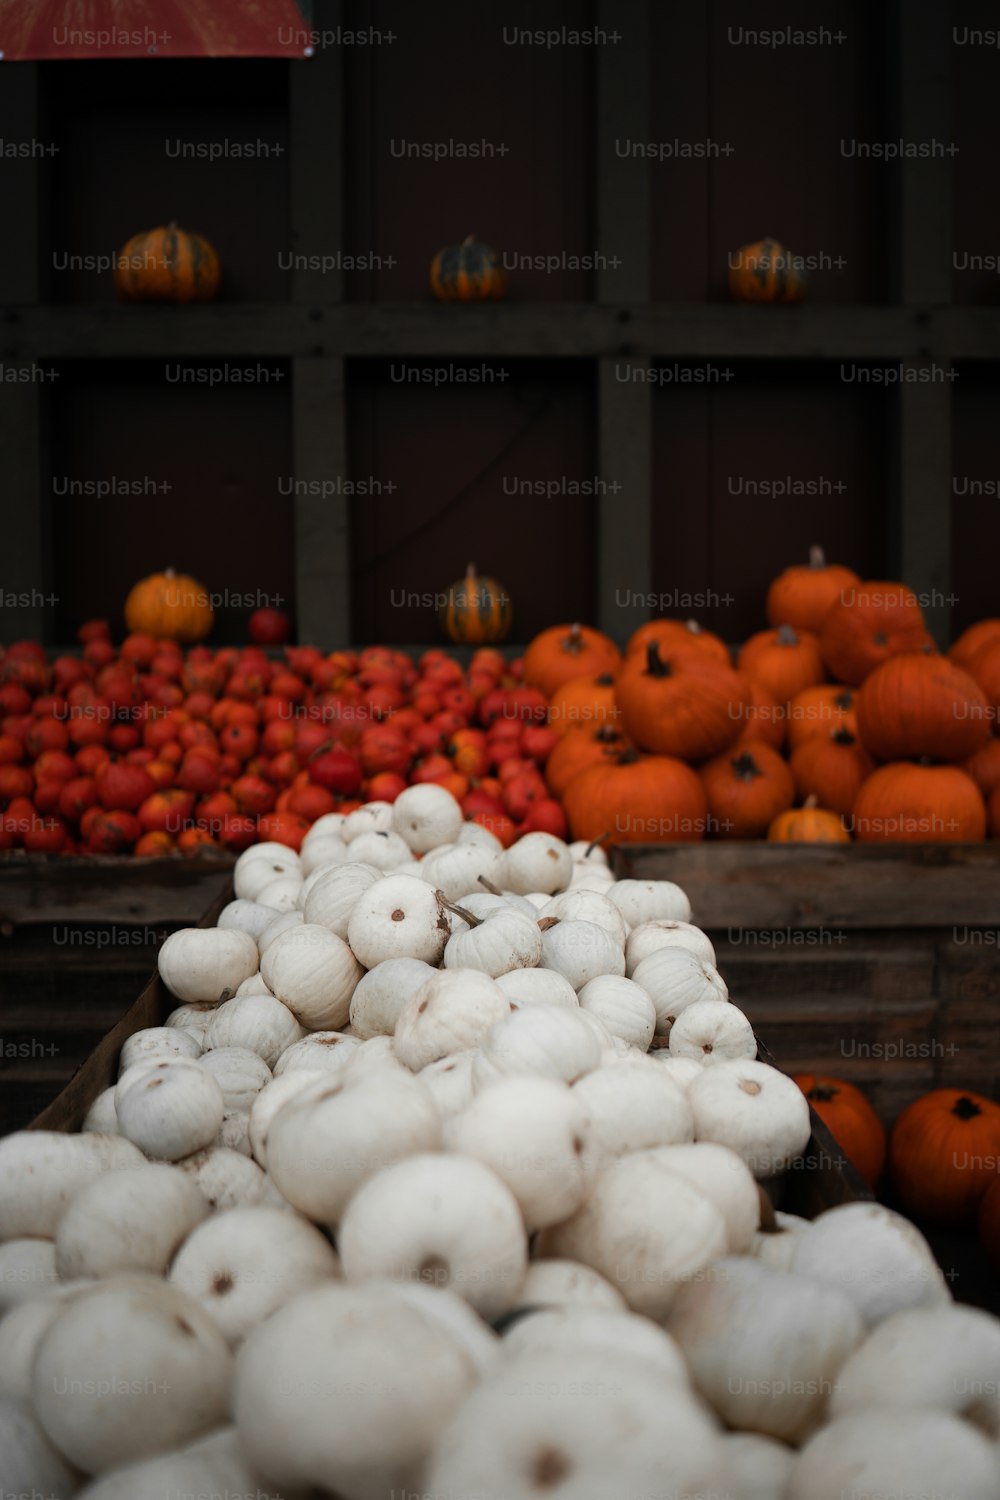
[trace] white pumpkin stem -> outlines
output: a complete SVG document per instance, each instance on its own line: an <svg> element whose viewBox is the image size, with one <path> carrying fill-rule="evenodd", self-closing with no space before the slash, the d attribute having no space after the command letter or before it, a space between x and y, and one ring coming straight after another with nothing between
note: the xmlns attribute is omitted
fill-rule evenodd
<svg viewBox="0 0 1000 1500"><path fill-rule="evenodd" d="M502 896L502 890L487 878L481 875L478 879L478 883L482 885L487 892L496 896Z"/></svg>
<svg viewBox="0 0 1000 1500"><path fill-rule="evenodd" d="M761 1233L770 1234L782 1232L776 1218L774 1206L770 1197L758 1182L757 1187L759 1202L759 1223L758 1228Z"/></svg>
<svg viewBox="0 0 1000 1500"><path fill-rule="evenodd" d="M537 924L540 930L544 932L556 925L558 925L561 919L555 916L549 916L538 920Z"/></svg>
<svg viewBox="0 0 1000 1500"><path fill-rule="evenodd" d="M825 553L823 547L815 544L809 547L809 566L813 569L821 569L826 567L826 562Z"/></svg>
<svg viewBox="0 0 1000 1500"><path fill-rule="evenodd" d="M472 928L481 925L482 919L455 903L449 901L439 889L434 893L444 909L458 916Z"/></svg>

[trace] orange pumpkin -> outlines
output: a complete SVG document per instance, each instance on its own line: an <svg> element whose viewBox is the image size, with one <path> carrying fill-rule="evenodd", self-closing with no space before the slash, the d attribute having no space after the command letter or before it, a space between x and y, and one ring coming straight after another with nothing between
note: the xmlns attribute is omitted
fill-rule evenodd
<svg viewBox="0 0 1000 1500"><path fill-rule="evenodd" d="M866 779L858 794L847 826L859 842L979 842L986 837L986 810L980 790L968 774L954 766L925 766L910 762L893 762L878 768Z"/></svg>
<svg viewBox="0 0 1000 1500"><path fill-rule="evenodd" d="M818 637L808 632L799 632L786 624L777 628L760 632L749 638L740 651L737 664L741 673L762 685L780 703L786 704L800 692L823 681L825 675Z"/></svg>
<svg viewBox="0 0 1000 1500"><path fill-rule="evenodd" d="M128 241L119 254L113 275L115 290L120 299L127 302L158 303L183 303L212 300L217 293L220 281L220 265L218 255L210 243L200 234L181 230L174 221L166 226L137 234Z"/></svg>
<svg viewBox="0 0 1000 1500"><path fill-rule="evenodd" d="M988 825L992 838L1000 838L1000 786L993 788L988 800Z"/></svg>
<svg viewBox="0 0 1000 1500"><path fill-rule="evenodd" d="M967 670L976 654L986 645L1000 643L1000 619L990 618L977 622L966 629L950 647L947 654L955 664Z"/></svg>
<svg viewBox="0 0 1000 1500"><path fill-rule="evenodd" d="M596 677L582 676L571 679L556 690L549 705L548 722L558 735L563 735L572 727L587 727L607 723L614 724L619 716L615 698L614 677L609 672Z"/></svg>
<svg viewBox="0 0 1000 1500"><path fill-rule="evenodd" d="M904 1212L921 1221L949 1226L974 1225L982 1202L1000 1172L1000 1105L981 1095L949 1088L930 1091L907 1106L894 1122L889 1148L889 1178L895 1196Z"/></svg>
<svg viewBox="0 0 1000 1500"><path fill-rule="evenodd" d="M837 681L857 687L883 661L894 655L921 650L927 644L934 644L927 632L921 608L914 593L904 583L867 581L845 591L827 612L821 634L822 655L828 672Z"/></svg>
<svg viewBox="0 0 1000 1500"><path fill-rule="evenodd" d="M977 752L962 764L962 768L973 778L985 798L989 799L1000 782L1000 739L994 733Z"/></svg>
<svg viewBox="0 0 1000 1500"><path fill-rule="evenodd" d="M987 1189L981 1202L978 1217L979 1238L984 1249L995 1267L1000 1271L1000 1176Z"/></svg>
<svg viewBox="0 0 1000 1500"><path fill-rule="evenodd" d="M571 780L562 799L573 839L592 841L601 840L609 845L620 843L670 843L696 841L703 839L707 821L706 797L697 774L680 759L664 756L644 756L630 749L583 771Z"/></svg>
<svg viewBox="0 0 1000 1500"><path fill-rule="evenodd" d="M711 659L725 666L731 666L731 655L724 641L717 635L703 629L696 620L658 619L642 624L631 636L625 648L626 657L639 653L645 655L651 643L655 643L669 654L670 650L677 647L688 646L701 650Z"/></svg>
<svg viewBox="0 0 1000 1500"><path fill-rule="evenodd" d="M441 623L452 642L481 645L501 641L507 636L512 622L511 599L502 585L492 578L479 576L471 562L467 567L464 579L449 588L439 613Z"/></svg>
<svg viewBox="0 0 1000 1500"><path fill-rule="evenodd" d="M770 584L766 601L767 618L772 626L788 625L797 631L805 631L819 636L828 610L846 590L856 587L861 581L854 571L844 566L827 563L822 547L812 546L809 550L809 563L789 566Z"/></svg>
<svg viewBox="0 0 1000 1500"><path fill-rule="evenodd" d="M868 674L857 695L857 720L864 747L882 761L925 757L949 761L964 761L982 747L989 735L987 699L971 676L932 648L891 657Z"/></svg>
<svg viewBox="0 0 1000 1500"><path fill-rule="evenodd" d="M877 1185L885 1165L887 1146L886 1131L865 1094L850 1082L823 1075L801 1074L794 1076L794 1080L854 1166L873 1190Z"/></svg>
<svg viewBox="0 0 1000 1500"><path fill-rule="evenodd" d="M718 753L734 741L745 722L750 700L748 685L731 667L713 662L703 652L682 647L664 655L654 641L646 647L645 657L638 653L626 658L616 678L616 693L625 732L640 748L659 755L671 755L698 761Z"/></svg>
<svg viewBox="0 0 1000 1500"><path fill-rule="evenodd" d="M700 772L707 799L711 832L720 839L750 839L764 836L777 816L791 806L794 799L794 786L791 772L782 757L768 745L760 741L750 742L737 752L726 752L707 763Z"/></svg>
<svg viewBox="0 0 1000 1500"><path fill-rule="evenodd" d="M737 301L784 303L801 301L805 287L806 277L799 258L795 257L773 238L766 237L729 254L729 283L731 294Z"/></svg>
<svg viewBox="0 0 1000 1500"><path fill-rule="evenodd" d="M538 634L528 646L523 658L524 680L530 686L537 687L550 701L559 687L573 678L581 676L596 676L616 672L622 655L611 639L593 627L577 624L552 626Z"/></svg>
<svg viewBox="0 0 1000 1500"><path fill-rule="evenodd" d="M498 252L469 235L458 245L446 247L435 256L431 266L430 277L431 287L435 297L441 301L498 300L506 293L506 277Z"/></svg>
<svg viewBox="0 0 1000 1500"><path fill-rule="evenodd" d="M182 644L194 644L204 639L212 629L214 614L207 592L199 582L188 575L176 574L172 568L152 575L133 586L125 603L125 621L130 632L140 632L158 639L172 640Z"/></svg>
<svg viewBox="0 0 1000 1500"><path fill-rule="evenodd" d="M812 738L826 738L834 729L843 728L857 734L854 690L842 685L821 684L806 689L794 697L788 706L788 749L793 751Z"/></svg>
<svg viewBox="0 0 1000 1500"><path fill-rule="evenodd" d="M571 781L583 770L595 764L615 762L622 751L630 747L621 731L607 723L594 726L576 726L570 728L553 748L545 764L545 778L554 797L561 799Z"/></svg>
<svg viewBox="0 0 1000 1500"><path fill-rule="evenodd" d="M984 694L989 705L991 722L996 724L1000 711L1000 641L987 641L975 653L967 665L967 670Z"/></svg>
<svg viewBox="0 0 1000 1500"><path fill-rule="evenodd" d="M789 762L798 797L815 797L821 805L843 815L851 813L862 784L875 769L874 762L852 733L846 729L835 729L829 735L810 739L793 751Z"/></svg>
<svg viewBox="0 0 1000 1500"><path fill-rule="evenodd" d="M820 807L815 797L808 797L801 808L791 808L779 814L770 825L767 835L768 840L774 842L815 843L850 843L850 837L839 814L832 810Z"/></svg>
<svg viewBox="0 0 1000 1500"><path fill-rule="evenodd" d="M749 740L761 741L780 751L784 744L787 720L787 709L785 705L779 704L772 694L756 680L746 679L750 692L750 702L747 708L744 726L730 748L740 747Z"/></svg>

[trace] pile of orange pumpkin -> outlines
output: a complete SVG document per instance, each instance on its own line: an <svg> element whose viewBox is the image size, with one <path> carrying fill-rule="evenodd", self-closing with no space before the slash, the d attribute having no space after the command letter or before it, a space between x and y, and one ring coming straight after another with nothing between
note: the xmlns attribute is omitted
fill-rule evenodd
<svg viewBox="0 0 1000 1500"><path fill-rule="evenodd" d="M923 1224L954 1229L977 1229L985 1250L1000 1269L1000 1104L982 1095L952 1088L933 1089L903 1108L888 1134L862 1089L842 1079L808 1074L795 1079L846 1155L873 1191L884 1186L889 1199L913 1220Z"/></svg>
<svg viewBox="0 0 1000 1500"><path fill-rule="evenodd" d="M1000 710L1000 619L972 625L944 655L931 640L917 596L902 582L862 581L848 568L827 564L817 548L808 565L790 567L772 583L765 601L770 627L750 637L734 655L721 638L688 621L660 619L639 626L621 653L608 637L586 626L557 626L536 637L524 655L525 679L551 699L550 722L561 737L545 768L549 787L564 804L573 837L619 842L671 842L704 838L844 842L965 842L1000 835L1000 739L993 733Z"/></svg>

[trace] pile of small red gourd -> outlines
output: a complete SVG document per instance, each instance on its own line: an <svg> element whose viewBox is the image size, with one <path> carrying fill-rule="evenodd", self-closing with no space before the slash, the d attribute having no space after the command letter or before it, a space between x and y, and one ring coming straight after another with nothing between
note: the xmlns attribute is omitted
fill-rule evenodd
<svg viewBox="0 0 1000 1500"><path fill-rule="evenodd" d="M827 565L817 548L808 566L789 568L773 582L766 598L770 628L755 634L733 656L724 640L689 621L658 619L638 627L622 653L608 637L587 627L557 626L535 638L524 655L525 679L551 698L550 718L561 737L545 769L552 793L563 801L573 837L629 843L761 838L807 842L966 842L1000 835L1000 741L994 733L1000 708L1000 619L983 620L966 631L944 656L930 637L917 596L902 582L862 581L849 568Z"/></svg>
<svg viewBox="0 0 1000 1500"><path fill-rule="evenodd" d="M0 659L0 849L19 847L34 853L165 855L208 848L238 851L263 838L298 846L316 818L375 799L391 801L411 782L438 781L460 800L468 816L486 824L506 845L524 831L566 832L563 810L550 797L540 769L557 737L545 724L547 701L521 681L520 666L490 648L476 651L465 670L442 650L426 651L418 661L383 647L326 654L312 647L289 647L278 661L258 647L184 650L173 642L133 632L116 648L105 622L92 622L81 629L82 654L49 659L33 641L15 644Z"/></svg>

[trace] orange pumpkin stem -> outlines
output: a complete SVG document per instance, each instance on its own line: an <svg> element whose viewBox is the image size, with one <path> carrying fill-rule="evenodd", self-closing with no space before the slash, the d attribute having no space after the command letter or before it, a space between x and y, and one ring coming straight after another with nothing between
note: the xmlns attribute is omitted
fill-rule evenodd
<svg viewBox="0 0 1000 1500"><path fill-rule="evenodd" d="M818 806L818 797L814 794L810 794L805 800L802 805L804 810L807 809L812 810Z"/></svg>
<svg viewBox="0 0 1000 1500"><path fill-rule="evenodd" d="M563 644L565 649L577 655L583 649L584 643L582 635L582 627L580 623L576 622L570 626L570 631Z"/></svg>
<svg viewBox="0 0 1000 1500"><path fill-rule="evenodd" d="M783 625L778 628L776 638L776 642L783 646L797 646L799 643L799 638L794 629L788 625Z"/></svg>
<svg viewBox="0 0 1000 1500"><path fill-rule="evenodd" d="M809 566L813 569L821 569L826 567L826 561L824 549L820 546L815 544L809 547Z"/></svg>
<svg viewBox="0 0 1000 1500"><path fill-rule="evenodd" d="M740 780L748 783L752 781L754 777L763 775L753 756L748 750L732 759L731 763L735 776Z"/></svg>
<svg viewBox="0 0 1000 1500"><path fill-rule="evenodd" d="M659 654L659 644L655 641L651 641L647 647L646 672L650 675L660 679L671 676L672 669L669 663L663 661Z"/></svg>
<svg viewBox="0 0 1000 1500"><path fill-rule="evenodd" d="M835 743L841 745L850 746L856 744L856 736L848 729L844 726L840 726L834 730L831 736L831 740Z"/></svg>
<svg viewBox="0 0 1000 1500"><path fill-rule="evenodd" d="M951 1112L956 1118L965 1121L975 1118L983 1113L980 1106L967 1096L963 1096L953 1104Z"/></svg>
<svg viewBox="0 0 1000 1500"><path fill-rule="evenodd" d="M471 234L466 236L462 242L462 247L467 247L475 243L475 236Z"/></svg>

